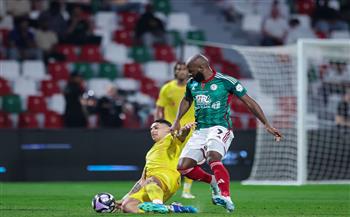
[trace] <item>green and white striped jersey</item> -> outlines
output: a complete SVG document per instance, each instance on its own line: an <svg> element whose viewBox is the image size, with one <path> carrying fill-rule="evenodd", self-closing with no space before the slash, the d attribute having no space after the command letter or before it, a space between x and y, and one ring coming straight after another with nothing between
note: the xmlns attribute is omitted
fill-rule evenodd
<svg viewBox="0 0 350 217"><path fill-rule="evenodd" d="M219 125L231 129L232 127L232 122L230 116L230 95L233 94L237 96L237 97L241 97L246 94L247 90L242 86L238 80L230 76L223 74L219 72L214 72L213 76L207 80L202 82L198 82L191 78L187 83L185 96L188 98L192 98L193 100L195 111L195 117L197 124L197 129L206 128Z"/></svg>

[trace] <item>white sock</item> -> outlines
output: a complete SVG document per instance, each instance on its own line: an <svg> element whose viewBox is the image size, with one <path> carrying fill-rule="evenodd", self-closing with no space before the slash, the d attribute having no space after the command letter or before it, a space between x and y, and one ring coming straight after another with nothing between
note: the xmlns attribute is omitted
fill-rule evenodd
<svg viewBox="0 0 350 217"><path fill-rule="evenodd" d="M217 183L216 179L214 175L212 175L212 179L210 184L213 186L213 185L217 184Z"/></svg>

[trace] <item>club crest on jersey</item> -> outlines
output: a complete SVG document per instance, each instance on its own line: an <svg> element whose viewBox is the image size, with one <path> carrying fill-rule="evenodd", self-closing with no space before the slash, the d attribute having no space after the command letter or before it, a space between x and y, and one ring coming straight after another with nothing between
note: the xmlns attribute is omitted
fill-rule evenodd
<svg viewBox="0 0 350 217"><path fill-rule="evenodd" d="M215 91L217 89L217 85L216 84L212 84L210 87L211 90Z"/></svg>
<svg viewBox="0 0 350 217"><path fill-rule="evenodd" d="M211 100L209 96L205 95L197 95L195 98L196 101L196 105L200 107L205 107L210 106Z"/></svg>
<svg viewBox="0 0 350 217"><path fill-rule="evenodd" d="M191 89L194 90L197 85L198 87L198 83L197 82L193 82L191 85Z"/></svg>
<svg viewBox="0 0 350 217"><path fill-rule="evenodd" d="M243 90L243 86L241 84L237 84L236 89L238 92L244 91Z"/></svg>

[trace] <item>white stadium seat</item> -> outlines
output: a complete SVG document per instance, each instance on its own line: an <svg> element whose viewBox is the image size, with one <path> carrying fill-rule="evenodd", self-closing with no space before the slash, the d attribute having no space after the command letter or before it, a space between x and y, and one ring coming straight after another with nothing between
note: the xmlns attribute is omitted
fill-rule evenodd
<svg viewBox="0 0 350 217"><path fill-rule="evenodd" d="M106 95L107 93L107 87L111 85L112 85L112 83L109 79L99 78L93 78L88 81L88 89L93 91L94 92L94 96L98 97L98 98Z"/></svg>
<svg viewBox="0 0 350 217"><path fill-rule="evenodd" d="M49 75L46 74L45 70L45 66L43 62L41 61L27 60L22 63L22 76L26 78L32 79L36 81L46 80L49 79Z"/></svg>
<svg viewBox="0 0 350 217"><path fill-rule="evenodd" d="M126 91L138 91L140 88L140 82L137 80L130 78L118 78L114 80L114 82L119 90Z"/></svg>
<svg viewBox="0 0 350 217"><path fill-rule="evenodd" d="M48 110L56 112L60 114L64 114L65 110L66 102L64 97L63 94L55 94L49 98L48 105Z"/></svg>
<svg viewBox="0 0 350 217"><path fill-rule="evenodd" d="M193 28L190 23L190 18L188 14L186 13L171 13L168 15L168 19L167 26L168 30L174 30L182 32L186 32L192 29Z"/></svg>
<svg viewBox="0 0 350 217"><path fill-rule="evenodd" d="M6 79L6 80L13 81L17 80L20 76L20 66L18 62L13 60L4 60L0 61L0 77L2 77Z"/></svg>
<svg viewBox="0 0 350 217"><path fill-rule="evenodd" d="M38 95L38 89L35 81L33 80L21 77L14 81L14 85L13 89L14 93L19 95L23 97L26 97L30 95Z"/></svg>
<svg viewBox="0 0 350 217"><path fill-rule="evenodd" d="M157 83L159 86L163 84L165 82L172 79L173 77L169 72L169 64L161 61L152 61L145 64L145 76L152 79L157 82Z"/></svg>
<svg viewBox="0 0 350 217"><path fill-rule="evenodd" d="M104 59L110 62L118 64L122 64L130 62L130 60L128 56L128 51L126 46L120 44L114 43L110 43L105 47L104 54Z"/></svg>
<svg viewBox="0 0 350 217"><path fill-rule="evenodd" d="M102 29L111 32L117 29L118 27L118 17L115 12L98 12L95 16L95 27L96 25L97 29Z"/></svg>

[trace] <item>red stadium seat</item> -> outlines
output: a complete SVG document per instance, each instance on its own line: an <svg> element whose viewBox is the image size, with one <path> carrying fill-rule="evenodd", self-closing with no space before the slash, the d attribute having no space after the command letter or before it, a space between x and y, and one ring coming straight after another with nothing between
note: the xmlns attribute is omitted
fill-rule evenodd
<svg viewBox="0 0 350 217"><path fill-rule="evenodd" d="M123 65L123 71L124 77L137 79L139 80L143 78L144 77L143 74L141 67L141 65L137 63L128 63Z"/></svg>
<svg viewBox="0 0 350 217"><path fill-rule="evenodd" d="M168 63L173 62L176 60L176 57L172 49L173 48L168 45L156 45L155 47L154 45L155 52L154 56L156 60L168 62Z"/></svg>
<svg viewBox="0 0 350 217"><path fill-rule="evenodd" d="M313 0L298 0L296 3L296 7L297 11L299 14L303 14L312 15L314 11L315 7L315 1Z"/></svg>
<svg viewBox="0 0 350 217"><path fill-rule="evenodd" d="M12 128L13 126L13 124L10 118L8 113L2 112L0 112L0 128Z"/></svg>
<svg viewBox="0 0 350 217"><path fill-rule="evenodd" d="M159 92L159 88L156 85L155 81L151 80L153 79L147 78L146 77L141 79L141 92L142 92L150 96L155 99L159 98L158 97Z"/></svg>
<svg viewBox="0 0 350 217"><path fill-rule="evenodd" d="M243 129L243 125L241 121L240 117L232 117L231 119L233 124L233 128L236 129Z"/></svg>
<svg viewBox="0 0 350 217"><path fill-rule="evenodd" d="M129 12L125 12L120 14L121 21L120 23L124 28L125 29L130 30L134 30L137 22L139 18L139 14L137 13Z"/></svg>
<svg viewBox="0 0 350 217"><path fill-rule="evenodd" d="M101 54L100 49L98 45L83 45L81 48L80 60L82 61L93 62L99 62L103 61L103 57Z"/></svg>
<svg viewBox="0 0 350 217"><path fill-rule="evenodd" d="M237 79L240 79L241 77L240 72L239 74L240 69L239 66L226 60L223 60L222 63L222 69L221 67L222 73L223 73L227 75L231 76Z"/></svg>
<svg viewBox="0 0 350 217"><path fill-rule="evenodd" d="M47 97L47 96L51 96L58 93L61 93L61 91L58 85L55 81L51 80L43 80L41 83L41 91L43 94L43 95Z"/></svg>
<svg viewBox="0 0 350 217"><path fill-rule="evenodd" d="M44 97L42 96L29 96L27 100L27 110L32 113L38 113L47 111L47 105Z"/></svg>
<svg viewBox="0 0 350 217"><path fill-rule="evenodd" d="M257 119L254 117L250 117L248 123L248 128L251 129L256 129L257 127Z"/></svg>
<svg viewBox="0 0 350 217"><path fill-rule="evenodd" d="M216 47L204 47L204 52L205 54L209 59L212 64L214 64L220 63L224 60L222 50L220 48Z"/></svg>
<svg viewBox="0 0 350 217"><path fill-rule="evenodd" d="M129 30L116 30L114 33L114 41L120 44L122 44L129 47L133 45L133 31Z"/></svg>
<svg viewBox="0 0 350 217"><path fill-rule="evenodd" d="M35 128L39 128L39 127L38 121L35 114L31 113L22 113L19 115L19 119L18 126L20 128L27 128L31 129Z"/></svg>
<svg viewBox="0 0 350 217"><path fill-rule="evenodd" d="M68 65L64 62L55 62L53 63L49 63L48 66L48 71L51 76L53 80L67 80L69 77L69 72L67 66Z"/></svg>
<svg viewBox="0 0 350 217"><path fill-rule="evenodd" d="M63 127L63 120L61 115L57 113L52 111L47 111L49 112L45 112L44 117L44 127L50 129L58 129Z"/></svg>
<svg viewBox="0 0 350 217"><path fill-rule="evenodd" d="M65 56L66 60L66 61L70 61L74 62L78 60L78 57L76 53L76 47L73 45L63 44L61 44L56 47L57 52L63 54Z"/></svg>
<svg viewBox="0 0 350 217"><path fill-rule="evenodd" d="M9 95L11 94L11 88L8 83L8 81L0 77L0 96Z"/></svg>
<svg viewBox="0 0 350 217"><path fill-rule="evenodd" d="M2 44L6 47L10 46L9 45L9 34L10 30L6 29L0 29L0 44Z"/></svg>
<svg viewBox="0 0 350 217"><path fill-rule="evenodd" d="M123 114L125 114L125 116L123 120L123 128L134 129L139 129L141 126L140 122L138 118L134 113L133 111L127 111Z"/></svg>

